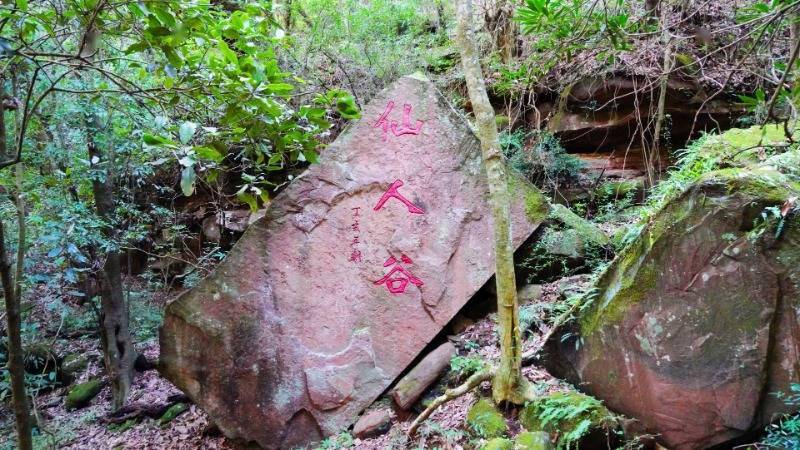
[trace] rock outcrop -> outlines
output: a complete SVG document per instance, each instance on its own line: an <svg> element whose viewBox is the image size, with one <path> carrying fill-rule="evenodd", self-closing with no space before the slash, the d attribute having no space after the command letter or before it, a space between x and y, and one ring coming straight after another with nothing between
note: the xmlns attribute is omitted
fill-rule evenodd
<svg viewBox="0 0 800 450"><path fill-rule="evenodd" d="M161 337L161 372L204 409L228 437L254 442L265 448L294 448L343 430L398 377L480 287L494 274L492 222L487 203L488 190L477 140L465 119L454 112L429 81L406 76L365 106L362 119L348 127L324 153L320 162L292 182L271 204L263 217L252 224L213 274L167 307ZM514 245L521 245L547 215L548 207L542 195L526 182L515 178L510 183L518 202L512 207Z"/></svg>
<svg viewBox="0 0 800 450"><path fill-rule="evenodd" d="M646 431L658 435L662 444L671 449L701 449L729 441L761 428L787 407L772 393L789 390L790 383L800 381L800 215L790 199L800 197L800 151L787 151L780 143L780 132L770 128L762 141L761 129L733 131L705 139L672 183L689 183L687 188L667 197L660 209L648 220L638 238L622 251L597 282L597 289L578 319L559 331L547 344L545 361L551 373L568 379L603 401L609 408L639 420ZM775 140L779 146L765 146Z"/></svg>

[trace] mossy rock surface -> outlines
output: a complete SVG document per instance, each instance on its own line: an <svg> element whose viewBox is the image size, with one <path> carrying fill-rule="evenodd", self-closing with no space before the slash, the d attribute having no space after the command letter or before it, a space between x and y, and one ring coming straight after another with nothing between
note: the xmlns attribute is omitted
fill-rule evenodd
<svg viewBox="0 0 800 450"><path fill-rule="evenodd" d="M514 450L514 442L508 439L504 438L493 438L486 442L486 444L480 450Z"/></svg>
<svg viewBox="0 0 800 450"><path fill-rule="evenodd" d="M558 204L552 204L550 211L550 216L576 232L586 241L599 246L606 246L610 244L610 239L605 233L592 223L576 214L566 206Z"/></svg>
<svg viewBox="0 0 800 450"><path fill-rule="evenodd" d="M779 212L788 199L800 196L800 149L780 145L781 133L769 127L738 130L705 138L687 152L683 164L657 191L650 216L637 227L642 231L630 241L598 279L574 321L564 325L546 345L544 361L551 373L583 387L613 410L639 420L649 433L660 434L667 447L705 448L726 443L764 425L785 406L769 393L788 392L790 381L800 378L800 322L797 310L800 300L800 212L796 207L783 218ZM763 138L763 144L775 145L764 155L742 158Z"/></svg>
<svg viewBox="0 0 800 450"><path fill-rule="evenodd" d="M88 356L84 353L72 353L64 357L61 366L61 371L68 376L75 376L81 373L87 368L89 361Z"/></svg>
<svg viewBox="0 0 800 450"><path fill-rule="evenodd" d="M159 425L164 426L169 423L177 417L184 412L188 410L188 405L184 403L176 403L168 408L164 413L159 419Z"/></svg>
<svg viewBox="0 0 800 450"><path fill-rule="evenodd" d="M549 433L541 431L527 431L518 434L515 438L514 446L514 450L551 450L553 447Z"/></svg>
<svg viewBox="0 0 800 450"><path fill-rule="evenodd" d="M65 402L65 406L67 410L73 410L82 408L88 406L92 400L103 388L103 382L99 379L93 379L82 383L78 384L69 389Z"/></svg>
<svg viewBox="0 0 800 450"><path fill-rule="evenodd" d="M479 399L470 409L466 417L467 424L474 432L480 436L487 438L502 436L508 431L508 427L503 416L489 399Z"/></svg>

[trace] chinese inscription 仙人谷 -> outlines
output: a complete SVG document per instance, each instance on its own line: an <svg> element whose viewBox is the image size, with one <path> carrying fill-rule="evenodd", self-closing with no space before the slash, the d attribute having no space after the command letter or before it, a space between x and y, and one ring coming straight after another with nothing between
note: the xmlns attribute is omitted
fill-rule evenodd
<svg viewBox="0 0 800 450"><path fill-rule="evenodd" d="M374 283L376 285L384 284L389 292L395 294L399 294L404 293L409 282L419 287L423 285L422 281L401 265L401 262L408 265L414 264L412 260L403 253L399 262L394 256L390 256L383 265L386 267L393 266L391 270L382 278Z"/></svg>
<svg viewBox="0 0 800 450"><path fill-rule="evenodd" d="M374 128L380 128L383 132L383 138L384 142L388 140L388 134L390 130L394 136L398 137L404 135L418 135L421 131L424 122L418 119L415 126L411 126L411 118L412 106L409 104L404 104L403 109L403 114L402 123L393 120L391 121L387 118L393 109L395 104L393 101L389 101L384 111L374 125Z"/></svg>
<svg viewBox="0 0 800 450"><path fill-rule="evenodd" d="M405 205L410 213L417 214L424 214L424 212L421 208L414 204L399 193L398 190L404 183L400 180L395 180L381 197L373 209L376 211L380 210L389 198L395 198Z"/></svg>

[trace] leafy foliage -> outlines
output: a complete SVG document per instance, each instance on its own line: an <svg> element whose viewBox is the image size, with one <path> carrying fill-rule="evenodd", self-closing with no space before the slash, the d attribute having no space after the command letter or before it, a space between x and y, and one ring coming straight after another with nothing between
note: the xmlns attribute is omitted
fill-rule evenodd
<svg viewBox="0 0 800 450"><path fill-rule="evenodd" d="M450 369L459 379L463 379L479 371L484 368L485 362L480 358L473 356L459 356L457 355L452 357L450 364Z"/></svg>
<svg viewBox="0 0 800 450"><path fill-rule="evenodd" d="M610 429L616 426L616 418L603 406L602 402L590 396L575 392L557 392L542 397L526 405L520 417L521 423L529 430L546 430L559 433L557 444L559 449L576 447L581 438L586 435L594 428Z"/></svg>
<svg viewBox="0 0 800 450"><path fill-rule="evenodd" d="M539 131L527 132L521 129L511 132L505 132L500 135L500 142L503 152L512 168L533 182L540 186L552 189L576 179L583 164L579 159L567 153L561 145L557 137L547 131Z"/></svg>
<svg viewBox="0 0 800 450"><path fill-rule="evenodd" d="M606 2L600 7L597 2L586 0L526 0L525 5L517 10L517 17L523 32L532 36L535 50L532 66L537 68L538 73L543 75L558 61L563 58L569 60L578 52L585 49L599 49L598 59L613 60L616 51L627 48L628 43L626 34L634 30L634 24L629 21L629 13L626 3L621 0Z"/></svg>
<svg viewBox="0 0 800 450"><path fill-rule="evenodd" d="M770 448L791 449L800 448L800 415L796 414L788 414L781 417L779 421L767 427L766 431L767 435L760 444L767 446ZM800 406L800 384L794 383L790 385L790 393L779 392L775 394L778 398L783 400L785 404L792 407L796 407Z"/></svg>

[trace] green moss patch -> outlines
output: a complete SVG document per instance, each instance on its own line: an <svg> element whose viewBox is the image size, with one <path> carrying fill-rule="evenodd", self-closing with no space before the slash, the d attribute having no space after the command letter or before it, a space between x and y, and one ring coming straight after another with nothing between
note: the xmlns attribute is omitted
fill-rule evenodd
<svg viewBox="0 0 800 450"><path fill-rule="evenodd" d="M466 422L470 429L480 436L486 438L491 438L504 435L508 429L507 425L503 416L496 408L492 401L487 399L481 399L472 406L467 415Z"/></svg>
<svg viewBox="0 0 800 450"><path fill-rule="evenodd" d="M606 246L610 244L610 238L600 229L590 222L582 218L563 205L555 204L551 206L550 217L556 219L575 231L584 238L590 242L602 246Z"/></svg>
<svg viewBox="0 0 800 450"><path fill-rule="evenodd" d="M159 425L163 427L173 420L188 409L188 406L184 403L176 403L168 408L164 413L159 419Z"/></svg>
<svg viewBox="0 0 800 450"><path fill-rule="evenodd" d="M103 384L101 380L97 379L94 379L89 381L75 385L69 391L65 400L65 406L67 410L79 409L89 405L92 399L101 391Z"/></svg>
<svg viewBox="0 0 800 450"><path fill-rule="evenodd" d="M503 438L495 438L488 441L481 449L484 450L514 450L514 444L511 440Z"/></svg>
<svg viewBox="0 0 800 450"><path fill-rule="evenodd" d="M552 442L548 433L541 431L527 431L516 435L514 449L517 450L550 450L552 447Z"/></svg>

